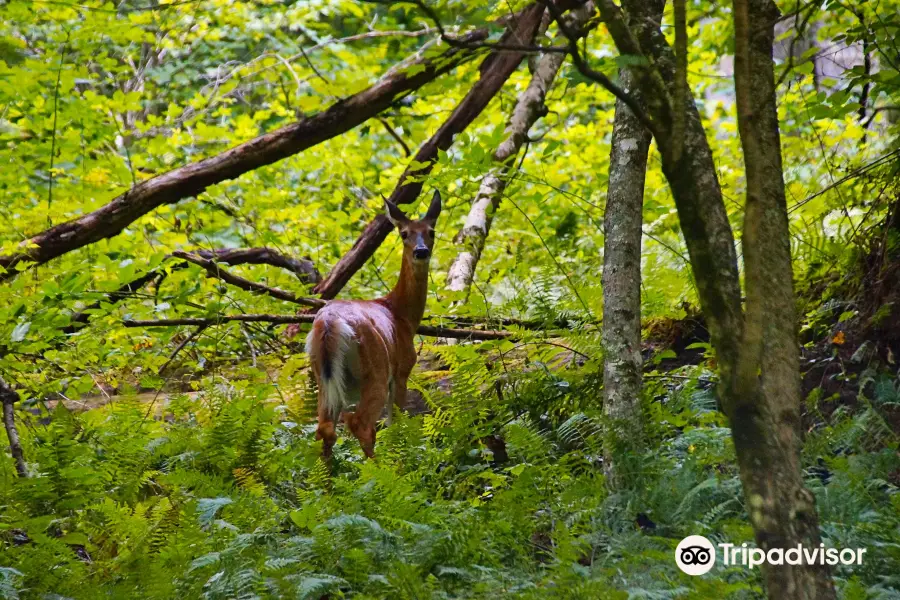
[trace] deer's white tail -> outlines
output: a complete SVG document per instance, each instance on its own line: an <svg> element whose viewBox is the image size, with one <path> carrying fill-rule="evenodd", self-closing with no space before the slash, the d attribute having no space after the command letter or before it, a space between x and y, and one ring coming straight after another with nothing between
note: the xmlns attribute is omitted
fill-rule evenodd
<svg viewBox="0 0 900 600"><path fill-rule="evenodd" d="M343 319L336 315L328 315L329 317L317 319L306 341L306 351L312 361L313 367L319 375L319 381L325 401L325 408L332 421L336 421L341 412L348 404L347 368L348 356L354 350L355 336L353 328Z"/></svg>

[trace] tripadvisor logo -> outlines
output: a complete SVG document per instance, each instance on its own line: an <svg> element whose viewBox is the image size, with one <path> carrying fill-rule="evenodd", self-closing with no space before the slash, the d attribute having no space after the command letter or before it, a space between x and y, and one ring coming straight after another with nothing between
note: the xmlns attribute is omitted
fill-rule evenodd
<svg viewBox="0 0 900 600"><path fill-rule="evenodd" d="M717 546L722 550L723 566L742 566L752 569L764 564L773 565L861 565L867 548L827 548L824 543L812 548L799 545L788 548L772 548L767 551L744 543L739 546L729 543L721 543ZM716 547L707 538L697 535L692 535L683 539L678 545L675 551L675 560L678 567L685 573L693 576L702 575L710 571L716 562Z"/></svg>
<svg viewBox="0 0 900 600"><path fill-rule="evenodd" d="M697 535L685 537L678 545L675 552L675 558L677 566L685 573L693 576L702 575L711 570L716 561L716 555L715 548L711 542L705 537Z"/></svg>

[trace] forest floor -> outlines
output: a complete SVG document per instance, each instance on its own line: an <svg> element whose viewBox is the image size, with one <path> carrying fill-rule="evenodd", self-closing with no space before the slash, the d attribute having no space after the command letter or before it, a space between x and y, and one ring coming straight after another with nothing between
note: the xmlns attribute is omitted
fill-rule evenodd
<svg viewBox="0 0 900 600"><path fill-rule="evenodd" d="M430 347L410 383L419 406L379 433L376 460L365 461L355 440L341 432L330 470L319 458L320 444L313 439L315 402L303 364L272 363L228 373L202 374L167 392L112 393L47 404L52 413L36 415L23 426L23 447L38 476L18 481L8 464L0 475L0 597L141 598L489 598L760 597L759 569L722 565L701 578L681 574L672 558L677 542L693 533L736 544L752 541L728 426L714 395L715 372L702 319L689 311L685 318L656 320L646 323L644 408L650 450L623 462L624 487L611 492L604 477L599 369L600 343L587 336L565 338L536 355L502 345L510 342ZM816 496L826 545L868 549L866 564L834 570L843 598L898 598L900 592L900 396L893 330L872 330L870 312L827 301L806 311L803 356L805 445L803 455L808 484Z"/></svg>

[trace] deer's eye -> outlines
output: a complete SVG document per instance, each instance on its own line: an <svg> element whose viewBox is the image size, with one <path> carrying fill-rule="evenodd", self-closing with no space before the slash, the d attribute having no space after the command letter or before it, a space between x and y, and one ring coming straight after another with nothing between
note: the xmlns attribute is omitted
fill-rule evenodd
<svg viewBox="0 0 900 600"><path fill-rule="evenodd" d="M435 230L431 228L430 227L427 231L428 235L433 238L435 234Z"/></svg>
<svg viewBox="0 0 900 600"><path fill-rule="evenodd" d="M408 238L408 231L401 231L400 234L401 238L404 240Z"/></svg>

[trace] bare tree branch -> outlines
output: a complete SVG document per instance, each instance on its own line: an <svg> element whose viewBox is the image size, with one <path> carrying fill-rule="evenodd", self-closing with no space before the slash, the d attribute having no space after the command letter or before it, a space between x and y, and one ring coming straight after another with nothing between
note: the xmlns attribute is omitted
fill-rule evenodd
<svg viewBox="0 0 900 600"><path fill-rule="evenodd" d="M158 207L200 194L210 186L232 179L257 168L274 163L348 131L386 109L399 99L474 57L478 52L451 48L437 57L417 59L409 70L392 73L368 88L346 99L340 100L324 111L271 133L260 136L217 155L182 167L141 182L102 207L83 216L50 228L23 241L15 252L0 257L0 282L12 278L19 272L100 240L115 236L137 219ZM469 33L463 38L473 41L485 39L489 32L488 26Z"/></svg>
<svg viewBox="0 0 900 600"><path fill-rule="evenodd" d="M390 198L395 205L409 204L415 201L423 188L423 180L431 171L440 150L447 150L452 144L455 136L464 130L477 118L503 85L525 56L522 52L497 52L490 53L481 66L481 76L447 120L427 142L422 145L414 158L413 167L407 168L401 176ZM365 229L351 249L344 255L322 282L313 289L325 299L334 298L352 277L374 253L393 228L386 217L380 213ZM523 42L531 41L541 22L544 9L543 5L536 3L520 12L512 30L508 31L502 39L511 39Z"/></svg>
<svg viewBox="0 0 900 600"><path fill-rule="evenodd" d="M175 251L172 256L192 263L206 270L210 276L215 277L246 291L259 294L265 294L281 300L297 304L319 308L325 304L324 300L313 298L300 297L288 291L254 282L221 269L218 263L184 251Z"/></svg>
<svg viewBox="0 0 900 600"><path fill-rule="evenodd" d="M592 68L582 55L578 47L578 41L583 35L571 29L564 21L562 11L550 0L541 0L558 24L560 30L568 41L568 52L572 58L573 63L581 74L599 84L628 106L645 127L653 133L656 127L653 121L638 101L615 83L603 73Z"/></svg>
<svg viewBox="0 0 900 600"><path fill-rule="evenodd" d="M237 315L224 315L213 318L184 318L153 320L123 320L123 325L130 328L184 326L207 327L229 322L265 322L279 324L312 323L315 318L315 314L284 315L262 314L241 314ZM503 339L515 337L515 332L471 329L457 329L420 325L416 333L422 336L475 340L490 340Z"/></svg>
<svg viewBox="0 0 900 600"><path fill-rule="evenodd" d="M304 283L316 283L321 280L321 276L312 261L308 258L298 259L287 255L268 247L243 248L207 250L197 250L192 252L198 256L233 266L245 264L252 264L259 265L264 264L279 267L292 272Z"/></svg>
<svg viewBox="0 0 900 600"><path fill-rule="evenodd" d="M309 259L297 259L267 247L206 250L197 250L192 253L205 259L234 266L245 264L265 264L286 269L296 274L302 283L315 283L322 279L314 264ZM154 280L162 278L166 272L157 268L122 285L114 291L106 293L102 298L73 315L70 324L60 330L65 334L71 335L86 325L95 312L101 308L103 304L115 304L130 297L139 290ZM180 261L170 268L177 271L188 265Z"/></svg>
<svg viewBox="0 0 900 600"><path fill-rule="evenodd" d="M405 0L417 6L434 23L442 41L453 47L464 49L474 49L487 48L493 50L532 53L554 53L565 54L570 51L566 46L544 46L537 44L511 43L503 41L499 42L469 41L460 37L450 35L446 30L437 12L422 0ZM560 3L561 10L567 10L578 5L577 1L567 0ZM366 0L377 4L390 5L396 3L391 0ZM499 21L508 23L516 20L519 15L510 15L506 19Z"/></svg>
<svg viewBox="0 0 900 600"><path fill-rule="evenodd" d="M159 369L156 373L163 373L174 360L181 351L207 329L210 325L200 325L177 346L172 352L166 362Z"/></svg>
<svg viewBox="0 0 900 600"><path fill-rule="evenodd" d="M406 157L410 157L412 153L408 145L402 137L397 133L386 119L382 117L378 118L378 120L381 123L392 138L395 139L402 148Z"/></svg>
<svg viewBox="0 0 900 600"><path fill-rule="evenodd" d="M527 88L519 97L510 116L505 133L506 137L498 146L493 155L494 165L483 178L464 225L453 239L459 250L447 273L447 287L453 291L462 291L467 296L496 211L499 206L508 183L515 159L528 138L528 132L538 119L546 114L545 98L566 56L556 54L546 54L534 65L532 78ZM569 13L571 24L575 25L580 35L587 33L584 27L593 12L593 5L587 5ZM566 39L561 33L557 38Z"/></svg>

